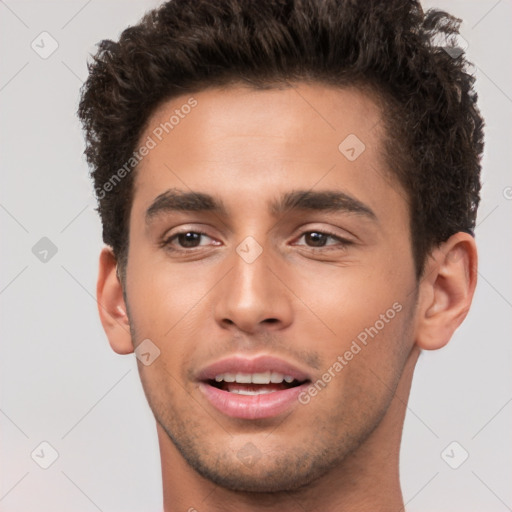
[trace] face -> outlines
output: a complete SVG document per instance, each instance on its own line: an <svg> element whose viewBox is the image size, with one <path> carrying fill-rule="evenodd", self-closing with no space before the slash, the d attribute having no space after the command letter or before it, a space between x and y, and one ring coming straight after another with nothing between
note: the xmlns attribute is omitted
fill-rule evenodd
<svg viewBox="0 0 512 512"><path fill-rule="evenodd" d="M151 119L140 144L151 138L157 143L138 166L131 212L125 292L134 346L149 338L161 353L150 366L139 365L144 390L158 423L190 466L206 478L231 489L255 491L292 490L308 484L338 465L364 442L386 414L414 340L413 329L416 285L409 227L409 215L405 194L388 171L383 157L381 112L370 97L356 90L299 84L292 88L258 91L243 87L209 90L164 103ZM180 119L162 137L161 126L178 110Z"/></svg>

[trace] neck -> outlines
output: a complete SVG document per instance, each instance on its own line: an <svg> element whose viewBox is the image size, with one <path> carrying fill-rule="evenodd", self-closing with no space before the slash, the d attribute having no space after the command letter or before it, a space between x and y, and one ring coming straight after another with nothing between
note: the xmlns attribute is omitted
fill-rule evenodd
<svg viewBox="0 0 512 512"><path fill-rule="evenodd" d="M164 501L164 512L190 511L227 512L271 512L300 510L306 512L321 510L336 512L390 512L405 511L399 479L399 453L404 419L414 370L420 351L415 346L409 356L391 404L379 425L367 439L335 469L301 490L262 494L239 492L219 487L194 471L185 461L165 432L157 422L157 429L161 455Z"/></svg>

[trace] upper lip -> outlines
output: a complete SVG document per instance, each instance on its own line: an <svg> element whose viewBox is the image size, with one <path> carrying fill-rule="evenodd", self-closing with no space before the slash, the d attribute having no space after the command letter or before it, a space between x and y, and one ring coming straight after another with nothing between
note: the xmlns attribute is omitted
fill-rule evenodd
<svg viewBox="0 0 512 512"><path fill-rule="evenodd" d="M242 373L247 374L262 373L268 371L274 371L293 378L300 382L310 380L310 376L296 366L282 359L272 356L266 355L262 355L254 357L237 355L228 357L215 362L207 366L198 372L197 377L198 381L203 381L214 380L217 375L228 373Z"/></svg>

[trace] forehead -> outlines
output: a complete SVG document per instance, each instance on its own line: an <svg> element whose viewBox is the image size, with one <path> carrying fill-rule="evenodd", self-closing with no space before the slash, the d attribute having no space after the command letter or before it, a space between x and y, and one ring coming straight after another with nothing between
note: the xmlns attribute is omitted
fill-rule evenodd
<svg viewBox="0 0 512 512"><path fill-rule="evenodd" d="M343 188L370 198L370 204L384 193L383 188L390 188L388 171L382 155L382 116L376 102L367 94L353 88L340 89L318 84L296 84L286 88L257 90L241 86L208 90L175 98L163 104L150 118L140 143L144 144L151 140L151 149L138 165L135 182L135 203L148 203L171 187L238 198L245 195L251 205L284 189ZM394 182L391 188L399 188Z"/></svg>
<svg viewBox="0 0 512 512"><path fill-rule="evenodd" d="M374 146L379 139L378 135L381 122L381 114L377 105L369 95L353 88L341 89L318 84L295 84L288 87L259 90L242 86L235 86L219 89L209 89L196 94L178 97L163 104L149 120L145 135L153 135L160 143L159 128L163 138L186 144L187 158L217 156L220 150L233 156L246 153L250 150L257 154L273 149L284 151L289 143L307 143L302 152L298 146L292 149L299 156L309 156L308 161L322 153L328 145L337 150L338 144L346 135L353 134L370 146ZM242 148L231 143L237 139L245 144ZM194 101L195 107L187 106Z"/></svg>

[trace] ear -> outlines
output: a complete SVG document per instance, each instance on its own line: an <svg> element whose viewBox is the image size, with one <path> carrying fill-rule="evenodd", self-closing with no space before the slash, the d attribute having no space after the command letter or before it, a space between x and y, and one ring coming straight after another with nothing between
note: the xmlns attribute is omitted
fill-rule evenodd
<svg viewBox="0 0 512 512"><path fill-rule="evenodd" d="M123 294L123 288L117 273L117 261L110 247L105 247L101 252L99 262L99 271L97 285L97 300L100 319L111 346L114 351L120 354L128 354L134 351L131 339L130 326Z"/></svg>
<svg viewBox="0 0 512 512"><path fill-rule="evenodd" d="M427 260L424 273L419 285L419 297L417 313L416 343L421 349L432 350L441 348L446 345L469 311L476 285L477 275L477 252L474 238L466 233L460 232L455 234L433 251Z"/></svg>

